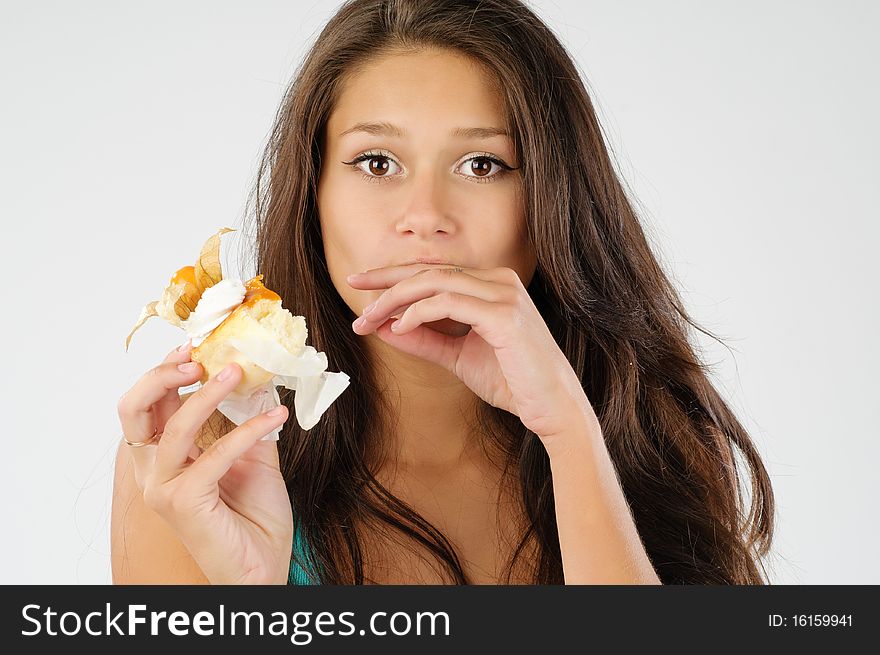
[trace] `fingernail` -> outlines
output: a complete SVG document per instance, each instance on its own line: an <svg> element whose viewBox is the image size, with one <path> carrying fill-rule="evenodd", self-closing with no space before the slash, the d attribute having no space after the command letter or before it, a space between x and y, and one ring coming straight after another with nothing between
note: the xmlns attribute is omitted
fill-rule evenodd
<svg viewBox="0 0 880 655"><path fill-rule="evenodd" d="M376 306L377 302L374 302L365 307L363 311L363 315L365 315L372 311L375 306Z"/></svg>
<svg viewBox="0 0 880 655"><path fill-rule="evenodd" d="M177 368L180 371L184 373L191 373L196 371L199 365L198 363L194 362L186 362L188 363L179 364Z"/></svg>
<svg viewBox="0 0 880 655"><path fill-rule="evenodd" d="M191 338L184 343L178 349L179 352L184 352L189 349L192 343L192 342Z"/></svg>
<svg viewBox="0 0 880 655"><path fill-rule="evenodd" d="M283 406L280 406L273 409L266 413L267 416L271 417L275 417L280 416L283 412Z"/></svg>
<svg viewBox="0 0 880 655"><path fill-rule="evenodd" d="M400 323L400 320L397 320L393 322L390 327L392 330L396 330L398 327Z"/></svg>
<svg viewBox="0 0 880 655"><path fill-rule="evenodd" d="M356 273L355 274L351 274L347 276L347 281L351 282L352 281L357 278L360 274Z"/></svg>
<svg viewBox="0 0 880 655"><path fill-rule="evenodd" d="M360 316L354 323L354 327L360 327L364 324L366 320L364 316Z"/></svg>
<svg viewBox="0 0 880 655"><path fill-rule="evenodd" d="M217 380L222 382L230 378L233 372L234 364L229 364L217 375Z"/></svg>

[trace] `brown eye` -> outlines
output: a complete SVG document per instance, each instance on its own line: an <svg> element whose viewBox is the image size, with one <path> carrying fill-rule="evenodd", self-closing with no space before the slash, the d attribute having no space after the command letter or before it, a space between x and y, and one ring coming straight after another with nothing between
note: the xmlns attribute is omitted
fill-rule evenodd
<svg viewBox="0 0 880 655"><path fill-rule="evenodd" d="M389 159L384 156L373 156L368 161L369 172L374 175L383 177L389 168Z"/></svg>
<svg viewBox="0 0 880 655"><path fill-rule="evenodd" d="M484 177L490 174L492 169L492 163L489 159L482 157L478 157L471 160L471 170L477 177Z"/></svg>
<svg viewBox="0 0 880 655"><path fill-rule="evenodd" d="M483 155L476 155L469 157L461 163L458 167L459 174L475 182L493 182L506 172L513 169L502 161L494 157L485 154Z"/></svg>
<svg viewBox="0 0 880 655"><path fill-rule="evenodd" d="M377 181L381 178L391 179L400 168L394 159L390 156L379 153L368 152L360 155L353 160L343 163L360 170L368 180L373 180Z"/></svg>

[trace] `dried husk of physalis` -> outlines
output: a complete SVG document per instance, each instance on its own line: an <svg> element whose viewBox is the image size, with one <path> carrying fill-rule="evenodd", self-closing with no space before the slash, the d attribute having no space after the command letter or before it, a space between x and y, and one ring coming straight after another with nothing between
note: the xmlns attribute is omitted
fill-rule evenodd
<svg viewBox="0 0 880 655"><path fill-rule="evenodd" d="M135 332L151 317L160 316L176 327L182 327L182 321L186 320L195 309L204 291L223 279L220 258L220 239L221 235L235 230L228 228L222 228L205 242L195 265L182 267L175 272L165 289L160 300L151 302L144 306L138 319L126 339L125 344L126 351Z"/></svg>

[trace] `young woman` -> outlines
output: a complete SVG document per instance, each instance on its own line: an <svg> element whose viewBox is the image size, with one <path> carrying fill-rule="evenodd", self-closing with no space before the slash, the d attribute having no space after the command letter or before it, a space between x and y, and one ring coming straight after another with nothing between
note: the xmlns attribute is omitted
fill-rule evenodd
<svg viewBox="0 0 880 655"><path fill-rule="evenodd" d="M764 583L761 562L771 543L774 507L770 480L746 431L714 388L688 339L692 321L652 253L608 156L591 102L574 64L552 32L517 0L462 1L358 0L346 3L325 27L289 88L271 136L255 194L257 269L295 314L306 316L311 345L328 355L330 369L348 372L352 383L310 431L288 420L277 443L258 440L289 417L287 408L234 427L215 409L242 374L235 366L185 399L177 391L202 375L186 348L172 353L122 397L118 408L125 439L117 459L111 536L115 582L560 584L607 583ZM738 450L752 482L746 503L736 463Z"/></svg>

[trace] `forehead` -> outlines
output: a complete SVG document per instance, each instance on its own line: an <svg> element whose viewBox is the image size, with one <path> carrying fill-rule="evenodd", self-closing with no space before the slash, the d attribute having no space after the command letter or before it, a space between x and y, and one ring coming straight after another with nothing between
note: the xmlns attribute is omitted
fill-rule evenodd
<svg viewBox="0 0 880 655"><path fill-rule="evenodd" d="M467 56L443 50L429 50L415 53L386 53L363 65L346 77L342 84L328 122L332 139L338 137L341 132L355 123L372 120L382 120L416 129L420 126L436 131L446 126L475 125L489 125L504 127L504 102L495 78L486 68Z"/></svg>

